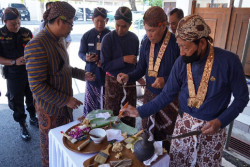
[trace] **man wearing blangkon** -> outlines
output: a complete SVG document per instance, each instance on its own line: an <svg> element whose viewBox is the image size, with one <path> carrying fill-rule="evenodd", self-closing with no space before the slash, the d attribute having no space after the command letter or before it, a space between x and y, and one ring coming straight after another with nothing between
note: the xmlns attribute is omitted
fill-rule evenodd
<svg viewBox="0 0 250 167"><path fill-rule="evenodd" d="M49 166L48 145L48 133L50 129L66 124L72 119L72 110L77 108L83 103L73 97L72 84L72 77L84 80L94 80L94 78L91 74L79 69L71 67L69 64L69 59L64 39L71 31L73 26L73 19L75 14L75 10L71 5L66 2L54 2L51 6L50 10L46 10L43 16L44 20L48 22L44 29L37 34L36 37L29 42L25 49L26 68L28 72L28 78L30 87L36 102L36 109L38 116L40 128L41 150L42 160L43 166Z"/></svg>
<svg viewBox="0 0 250 167"><path fill-rule="evenodd" d="M139 79L145 75L146 81L146 88L145 93L143 99L143 104L147 103L155 98L162 90L168 78L175 61L178 57L180 53L178 45L177 46L175 35L171 33L167 27L167 16L164 11L161 7L154 6L149 8L145 13L143 19L144 27L146 31L146 37L144 37L140 50L140 58L135 70L127 74L121 73L117 74L117 81L121 83L124 82L131 82L135 81ZM175 123L178 113L177 97L176 100L172 103L163 108L161 111L147 118L142 120L142 125L143 129L147 129L152 137L154 137L154 140L159 141L166 139L166 134L172 135L174 129ZM163 141L163 147L169 151L170 145L170 141Z"/></svg>
<svg viewBox="0 0 250 167"><path fill-rule="evenodd" d="M242 66L238 56L228 51L212 46L212 39L209 35L211 32L210 28L199 15L190 15L182 19L178 25L176 34L177 42L180 48L180 56L176 61L173 67L168 80L161 94L157 96L154 100L136 109L129 105L127 109L122 109L124 116L129 116L134 117L139 116L143 118L153 114L171 102L175 96L179 93L179 105L182 115L177 117L173 135L184 134L193 131L201 131L202 134L172 140L170 151L171 162L171 166L220 166L221 162L223 148L226 136L225 127L241 113L247 104L249 99L249 95ZM232 93L234 97L233 102L229 105L231 97Z"/></svg>
<svg viewBox="0 0 250 167"><path fill-rule="evenodd" d="M21 22L21 16L19 12L16 8L9 7L4 10L2 20L5 24L0 30L0 64L4 64L3 73L7 82L7 90L8 104L10 109L14 111L13 116L14 120L20 124L21 130L21 138L26 141L30 140L31 138L27 128L26 119L27 115L25 113L24 98L26 105L26 109L29 113L30 117L30 124L38 127L38 121L36 117L35 108L33 104L33 99L32 94L30 90L27 76L27 72L25 68L24 52L24 48L27 43L31 40L32 34L30 30L20 26Z"/></svg>
<svg viewBox="0 0 250 167"><path fill-rule="evenodd" d="M116 80L117 74L122 72L123 73L127 73L132 71L135 69L137 61L137 57L139 49L139 40L137 36L133 33L129 31L129 27L131 26L132 22L132 12L128 7L122 6L117 9L115 16L115 24L116 29L106 35L103 39L101 49L101 64L104 72L106 72L105 83L105 102L104 109L113 110L114 115L118 116L121 105L123 105L127 102L132 105L136 107L136 87L128 87L124 89L122 87ZM135 126L135 119L127 117L122 119L123 122L133 127ZM135 85L134 81L127 84L130 85ZM124 96L127 99L122 100Z"/></svg>

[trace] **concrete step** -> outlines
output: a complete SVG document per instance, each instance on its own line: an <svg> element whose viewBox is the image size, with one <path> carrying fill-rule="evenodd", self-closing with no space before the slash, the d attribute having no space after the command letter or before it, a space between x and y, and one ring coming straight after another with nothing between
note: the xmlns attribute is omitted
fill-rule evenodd
<svg viewBox="0 0 250 167"><path fill-rule="evenodd" d="M246 113L243 113L239 114L239 116L235 119L234 124L234 128L240 129L242 131L246 133L249 133L250 135L250 115L244 114Z"/></svg>
<svg viewBox="0 0 250 167"><path fill-rule="evenodd" d="M247 115L250 116L250 103L247 104L249 105L247 105L242 113ZM249 120L249 122L250 122L250 121Z"/></svg>

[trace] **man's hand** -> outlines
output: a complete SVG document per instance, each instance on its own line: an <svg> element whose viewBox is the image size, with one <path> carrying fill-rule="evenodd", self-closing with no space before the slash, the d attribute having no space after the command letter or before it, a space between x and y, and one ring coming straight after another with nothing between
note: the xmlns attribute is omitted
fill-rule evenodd
<svg viewBox="0 0 250 167"><path fill-rule="evenodd" d="M130 105L129 104L127 108L123 108L120 110L121 116L122 117L128 116L131 117L138 117L139 115L139 114L136 108Z"/></svg>
<svg viewBox="0 0 250 167"><path fill-rule="evenodd" d="M97 65L98 68L101 68L101 60L99 60L96 65Z"/></svg>
<svg viewBox="0 0 250 167"><path fill-rule="evenodd" d="M98 60L98 56L95 54L91 54L87 53L86 56L86 62L96 62Z"/></svg>
<svg viewBox="0 0 250 167"><path fill-rule="evenodd" d="M202 134L208 135L212 135L217 132L220 128L221 126L221 122L217 119L213 119L215 120L212 120L206 123L202 129L200 130L202 130Z"/></svg>
<svg viewBox="0 0 250 167"><path fill-rule="evenodd" d="M67 102L66 106L73 109L77 109L80 105L84 105L83 104L82 102L78 100L73 97L70 97L70 99L68 103Z"/></svg>
<svg viewBox="0 0 250 167"><path fill-rule="evenodd" d="M144 78L140 78L140 79L136 81L141 85L146 85L146 80L145 82Z"/></svg>
<svg viewBox="0 0 250 167"><path fill-rule="evenodd" d="M130 64L134 64L134 66L137 62L137 59L135 55L125 55L127 56L123 56L124 63L125 62Z"/></svg>
<svg viewBox="0 0 250 167"><path fill-rule="evenodd" d="M24 57L24 56L17 58L16 61L16 65L25 65L26 63Z"/></svg>
<svg viewBox="0 0 250 167"><path fill-rule="evenodd" d="M162 89L164 87L165 83L164 77L157 77L155 81L151 86L158 89Z"/></svg>
<svg viewBox="0 0 250 167"><path fill-rule="evenodd" d="M123 73L119 73L117 76L117 81L121 84L127 83L129 79L129 76L128 75Z"/></svg>
<svg viewBox="0 0 250 167"><path fill-rule="evenodd" d="M89 72L86 72L85 75L85 80L90 81L95 81L96 77L93 73Z"/></svg>

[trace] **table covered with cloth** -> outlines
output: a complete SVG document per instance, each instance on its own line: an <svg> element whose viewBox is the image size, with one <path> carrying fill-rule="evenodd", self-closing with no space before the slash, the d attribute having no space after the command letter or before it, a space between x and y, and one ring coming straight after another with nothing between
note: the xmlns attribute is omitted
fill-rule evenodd
<svg viewBox="0 0 250 167"><path fill-rule="evenodd" d="M64 131L66 131L73 126L81 122L77 121L74 121L67 124L50 130L49 135L49 166L52 167L82 167L84 161L90 158L96 154L83 154L74 152L70 150L64 146L62 138L63 138L62 134L59 132ZM166 154L160 158L157 162L153 163L152 167L159 167L166 166L169 162L169 158L168 154Z"/></svg>

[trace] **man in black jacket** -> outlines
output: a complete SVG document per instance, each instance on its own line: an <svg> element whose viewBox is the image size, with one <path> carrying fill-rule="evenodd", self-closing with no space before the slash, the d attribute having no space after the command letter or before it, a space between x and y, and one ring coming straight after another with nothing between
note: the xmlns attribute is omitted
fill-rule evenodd
<svg viewBox="0 0 250 167"><path fill-rule="evenodd" d="M2 19L6 25L0 29L0 64L4 65L3 72L4 76L7 81L7 90L8 104L10 109L14 111L13 116L15 121L19 123L21 127L21 137L26 141L30 140L30 135L27 129L25 109L24 108L24 98L25 96L26 108L29 113L30 117L30 124L38 127L38 121L36 117L35 109L33 103L33 99L32 94L30 90L27 76L27 72L25 67L24 50L25 45L29 42L32 37L31 31L27 29L20 26L20 14L16 8L9 7L4 10L4 13Z"/></svg>

